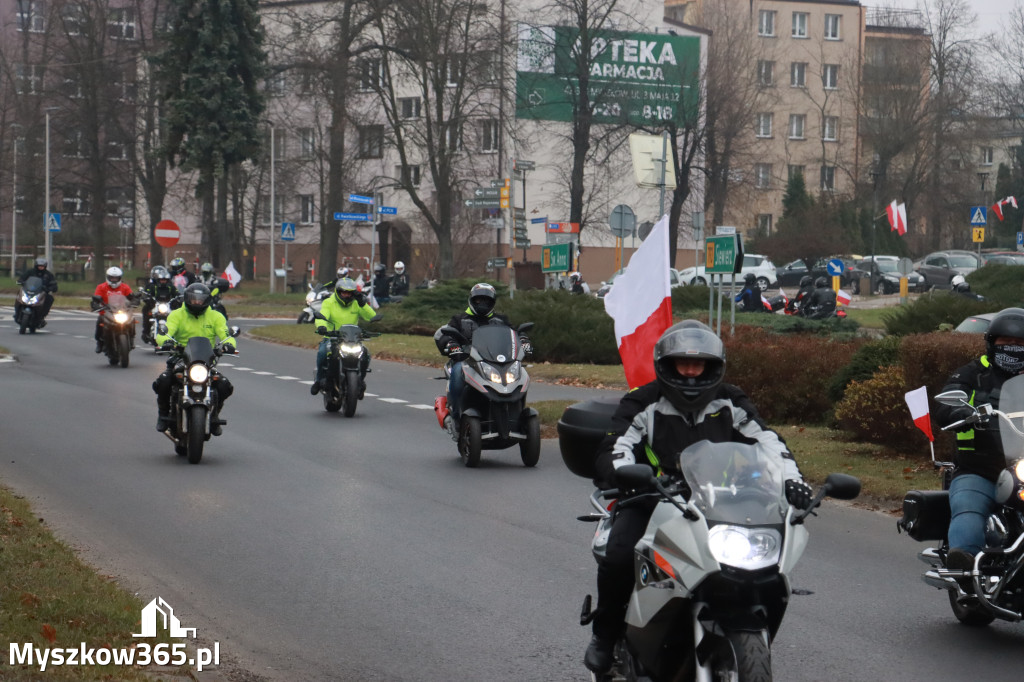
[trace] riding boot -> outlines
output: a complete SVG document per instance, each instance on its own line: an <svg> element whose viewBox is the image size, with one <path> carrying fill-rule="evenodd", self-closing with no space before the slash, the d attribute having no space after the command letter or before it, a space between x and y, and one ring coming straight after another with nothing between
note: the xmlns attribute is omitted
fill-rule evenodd
<svg viewBox="0 0 1024 682"><path fill-rule="evenodd" d="M633 585L633 574L631 566L616 566L601 562L598 569L597 585L598 589L598 605L593 622L593 636L585 654L584 665L594 673L604 673L610 669L614 661L614 649L616 641L621 637L625 626L625 615Z"/></svg>
<svg viewBox="0 0 1024 682"><path fill-rule="evenodd" d="M210 431L211 435L216 436L222 435L222 421L219 417L220 412L224 404L220 403L211 411L210 418Z"/></svg>
<svg viewBox="0 0 1024 682"><path fill-rule="evenodd" d="M158 432L164 432L171 427L173 420L170 411L169 402L165 404L158 400L158 419L156 428Z"/></svg>

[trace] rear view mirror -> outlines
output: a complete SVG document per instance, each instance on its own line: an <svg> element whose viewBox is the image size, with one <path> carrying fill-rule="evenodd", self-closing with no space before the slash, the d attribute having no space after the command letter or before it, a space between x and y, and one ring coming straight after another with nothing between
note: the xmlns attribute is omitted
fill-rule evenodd
<svg viewBox="0 0 1024 682"><path fill-rule="evenodd" d="M941 404L954 407L969 404L967 399L968 397L965 391L959 390L954 390L938 394L933 398Z"/></svg>
<svg viewBox="0 0 1024 682"><path fill-rule="evenodd" d="M238 337L240 333L240 328L237 326L231 326L230 329L230 336L234 337Z"/></svg>
<svg viewBox="0 0 1024 682"><path fill-rule="evenodd" d="M654 487L655 477L652 468L645 464L632 464L619 467L615 471L615 479L618 487L628 489L645 489Z"/></svg>
<svg viewBox="0 0 1024 682"><path fill-rule="evenodd" d="M859 494L861 490L861 483L859 479L850 475L839 473L832 473L827 476L825 483L826 494L830 497L843 500L850 500L856 498Z"/></svg>

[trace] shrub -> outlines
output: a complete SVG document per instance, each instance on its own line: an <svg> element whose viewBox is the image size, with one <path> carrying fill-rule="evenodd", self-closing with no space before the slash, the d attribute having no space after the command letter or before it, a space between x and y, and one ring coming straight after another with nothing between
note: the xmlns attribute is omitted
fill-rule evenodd
<svg viewBox="0 0 1024 682"><path fill-rule="evenodd" d="M710 291L708 286L680 286L672 288L671 294L673 311L676 315L688 311L708 311ZM723 309L727 305L723 303Z"/></svg>
<svg viewBox="0 0 1024 682"><path fill-rule="evenodd" d="M829 383L828 392L829 399L834 403L838 403L843 397L847 387L851 381L863 381L872 377L879 368L897 364L899 356L900 337L890 336L876 341L865 343L854 354L849 363L842 367L836 374Z"/></svg>
<svg viewBox="0 0 1024 682"><path fill-rule="evenodd" d="M1002 306L993 307L993 303L973 301L965 297L941 290L934 290L910 304L901 306L882 317L887 334L902 336L911 334L932 332L938 330L943 324L955 327L968 316L1001 309Z"/></svg>
<svg viewBox="0 0 1024 682"><path fill-rule="evenodd" d="M1019 306L1024 299L1024 278L1020 266L1002 265L990 265L983 267L968 275L967 279L973 291L986 297L989 310L994 311L1008 307Z"/></svg>
<svg viewBox="0 0 1024 682"><path fill-rule="evenodd" d="M927 387L929 396L939 392L953 371L980 356L984 352L985 346L983 335L962 333L937 332L907 336L902 341L899 353L899 362L903 366L908 391L923 385Z"/></svg>
<svg viewBox="0 0 1024 682"><path fill-rule="evenodd" d="M612 318L605 313L602 301L594 297L573 295L564 290L517 292L512 300L503 302L502 311L509 315L514 324L530 321L536 324L529 334L534 347L533 361L567 363L619 364L620 360L615 340Z"/></svg>
<svg viewBox="0 0 1024 682"><path fill-rule="evenodd" d="M843 400L836 405L835 415L840 425L862 439L883 444L894 449L919 450L926 445L926 440L920 431L914 426L904 399L906 384L903 369L898 366L889 366L880 369L869 379L862 381L854 381L848 386Z"/></svg>
<svg viewBox="0 0 1024 682"><path fill-rule="evenodd" d="M432 335L437 328L448 322L451 316L466 309L470 289L481 280L465 278L440 282L432 289L415 289L399 303L388 303L381 306L382 319L374 325L374 329L385 332L428 335ZM509 302L507 285L490 282L497 289L498 299L496 310L504 313Z"/></svg>

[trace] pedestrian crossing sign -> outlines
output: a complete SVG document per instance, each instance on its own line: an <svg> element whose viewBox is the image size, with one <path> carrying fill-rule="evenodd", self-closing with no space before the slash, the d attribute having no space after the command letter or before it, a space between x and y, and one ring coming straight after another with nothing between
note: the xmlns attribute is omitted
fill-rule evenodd
<svg viewBox="0 0 1024 682"><path fill-rule="evenodd" d="M970 224L973 226L983 226L987 224L987 207L981 206L976 206L971 208L970 219Z"/></svg>
<svg viewBox="0 0 1024 682"><path fill-rule="evenodd" d="M61 232L61 213L48 213L46 220L46 229L50 232Z"/></svg>
<svg viewBox="0 0 1024 682"><path fill-rule="evenodd" d="M972 241L976 243L980 243L984 242L985 232L985 228L981 227L972 228Z"/></svg>
<svg viewBox="0 0 1024 682"><path fill-rule="evenodd" d="M280 239L283 241L293 241L295 238L295 224L290 222L283 222L281 225L281 234Z"/></svg>

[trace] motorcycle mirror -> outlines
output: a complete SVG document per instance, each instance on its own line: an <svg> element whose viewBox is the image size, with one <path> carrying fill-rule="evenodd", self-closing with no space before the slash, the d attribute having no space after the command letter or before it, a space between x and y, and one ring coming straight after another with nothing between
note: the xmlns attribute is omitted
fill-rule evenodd
<svg viewBox="0 0 1024 682"><path fill-rule="evenodd" d="M832 473L827 476L825 483L826 494L833 498L843 500L851 500L857 497L861 490L861 483L859 479L850 475L839 473Z"/></svg>
<svg viewBox="0 0 1024 682"><path fill-rule="evenodd" d="M320 319L324 320L328 319L320 312L315 310L314 314L314 318L316 319Z"/></svg>
<svg viewBox="0 0 1024 682"><path fill-rule="evenodd" d="M168 329L166 323L162 320L158 322L158 333L161 334L166 334Z"/></svg>
<svg viewBox="0 0 1024 682"><path fill-rule="evenodd" d="M528 331L534 327L534 323L532 322L521 323L517 328L517 332L524 332Z"/></svg>
<svg viewBox="0 0 1024 682"><path fill-rule="evenodd" d="M240 332L240 328L237 326L231 326L230 329L230 336L235 337L239 336Z"/></svg>
<svg viewBox="0 0 1024 682"><path fill-rule="evenodd" d="M944 405L951 406L959 406L964 404L968 404L966 391L958 390L953 390L938 394L933 398L938 402Z"/></svg>
<svg viewBox="0 0 1024 682"><path fill-rule="evenodd" d="M383 315L379 313L369 320L369 322L375 322L379 321L383 319Z"/></svg>
<svg viewBox="0 0 1024 682"><path fill-rule="evenodd" d="M618 487L626 489L636 489L652 487L655 481L655 478L651 467L645 464L631 464L620 467L615 470L615 479Z"/></svg>
<svg viewBox="0 0 1024 682"><path fill-rule="evenodd" d="M451 336L460 342L460 343L465 344L466 340L462 333L457 329L448 325L446 325L440 328L441 333Z"/></svg>

